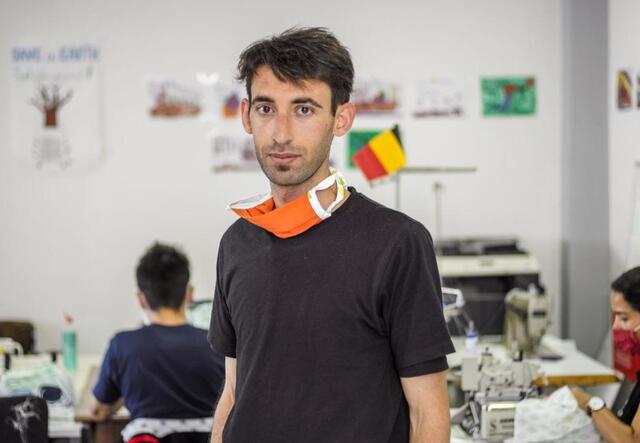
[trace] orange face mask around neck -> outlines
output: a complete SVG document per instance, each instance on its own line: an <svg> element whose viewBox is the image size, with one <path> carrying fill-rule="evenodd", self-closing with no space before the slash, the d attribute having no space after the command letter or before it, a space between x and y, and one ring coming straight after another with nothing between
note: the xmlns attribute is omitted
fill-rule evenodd
<svg viewBox="0 0 640 443"><path fill-rule="evenodd" d="M277 209L271 193L259 195L229 204L228 209L233 210L237 215L279 237L284 239L296 236L306 231L331 216L334 208L345 198L346 182L343 176L332 168L330 175L305 194ZM325 209L321 206L316 192L330 188L335 182L337 186L336 199Z"/></svg>

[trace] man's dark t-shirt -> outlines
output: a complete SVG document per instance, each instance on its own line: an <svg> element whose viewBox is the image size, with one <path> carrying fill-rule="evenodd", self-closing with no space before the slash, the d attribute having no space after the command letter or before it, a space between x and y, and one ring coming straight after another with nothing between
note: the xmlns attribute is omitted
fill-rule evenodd
<svg viewBox="0 0 640 443"><path fill-rule="evenodd" d="M189 325L173 326L152 325L135 330L120 332L113 337L104 358L98 381L93 392L97 400L103 403L110 404L124 396L126 406L133 418L192 418L211 417L224 379L224 357L210 348L206 338L207 332Z"/></svg>
<svg viewBox="0 0 640 443"><path fill-rule="evenodd" d="M237 359L235 405L227 420L223 435L226 442L408 442L409 416L399 377L409 377L441 371L447 368L446 355L454 351L443 317L439 277L430 235L421 224L403 214L379 205L350 188L351 195L331 217L296 237L280 239L241 218L222 237L218 258L216 292L213 305L209 339L215 349Z"/></svg>

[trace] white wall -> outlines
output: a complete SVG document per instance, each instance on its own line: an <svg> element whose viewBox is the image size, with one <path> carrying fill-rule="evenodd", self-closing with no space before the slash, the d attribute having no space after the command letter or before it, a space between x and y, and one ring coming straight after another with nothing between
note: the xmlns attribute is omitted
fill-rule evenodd
<svg viewBox="0 0 640 443"><path fill-rule="evenodd" d="M199 297L211 297L218 240L234 218L223 210L227 201L263 190L267 184L260 174L213 175L209 171L209 150L204 136L209 125L196 121L165 122L149 120L146 113L147 100L145 79L147 75L191 73L205 69L231 76L239 53L251 41L294 25L327 26L351 49L358 74L414 79L431 75L464 76L468 85L468 117L458 120L402 121L410 165L478 166L479 172L475 175L408 177L403 180L402 209L429 226L433 225L431 186L436 178L444 183L444 236L514 234L539 257L550 294L559 295L560 282L561 38L561 7L555 0L370 2L326 1L322 3L233 1L220 2L28 1L0 3L0 98L9 96L9 47L27 36L36 39L92 39L100 44L105 162L96 172L58 178L19 171L12 164L9 133L10 109L0 106L0 317L25 317L37 323L39 348L57 347L63 309L77 315L81 351L100 351L114 330L135 325L133 268L141 252L155 239L182 244L193 262L193 280ZM535 74L538 84L538 115L524 118L480 118L479 77L485 75L524 75ZM359 189L386 204L394 205L395 188L390 184L370 190L356 171L346 175ZM358 126L371 126L372 122L360 121Z"/></svg>
<svg viewBox="0 0 640 443"><path fill-rule="evenodd" d="M610 186L610 236L612 256L612 276L616 276L629 266L636 266L640 263L627 263L632 225L632 217L634 205L634 176L635 162L640 160L640 146L637 135L640 122L640 109L618 110L616 103L616 77L619 69L631 68L640 73L640 42L631 37L637 28L637 24L640 19L640 3L632 0L614 0L610 2L609 79L609 149L610 153L609 164Z"/></svg>

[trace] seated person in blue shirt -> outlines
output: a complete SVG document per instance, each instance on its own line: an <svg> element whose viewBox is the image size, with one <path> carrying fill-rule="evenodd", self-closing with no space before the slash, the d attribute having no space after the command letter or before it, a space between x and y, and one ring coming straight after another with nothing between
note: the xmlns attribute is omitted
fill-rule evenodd
<svg viewBox="0 0 640 443"><path fill-rule="evenodd" d="M207 331L187 324L185 311L193 296L193 289L189 284L189 262L185 255L172 247L155 243L140 260L136 273L138 288L138 302L150 323L138 329L120 332L113 337L104 358L98 380L93 392L96 401L93 410L97 420L105 419L117 410L123 402L129 411L132 419L145 418L179 419L208 417L212 415L224 377L224 358L210 347L207 340Z"/></svg>

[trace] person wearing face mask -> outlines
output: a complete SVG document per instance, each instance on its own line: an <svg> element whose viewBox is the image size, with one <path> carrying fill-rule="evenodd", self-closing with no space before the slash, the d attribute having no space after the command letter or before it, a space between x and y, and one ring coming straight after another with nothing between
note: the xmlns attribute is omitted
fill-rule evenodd
<svg viewBox="0 0 640 443"><path fill-rule="evenodd" d="M640 363L640 267L636 267L620 275L611 285L610 300L611 309L614 316L612 328L615 352L623 353L630 357L630 361ZM640 442L640 415L638 411L640 404L640 383L636 383L624 407L617 415L609 409L601 398L593 396L576 387L571 388L573 394L581 408L591 415L594 425L602 436L607 442ZM640 377L640 364L634 368L637 372L637 377Z"/></svg>

